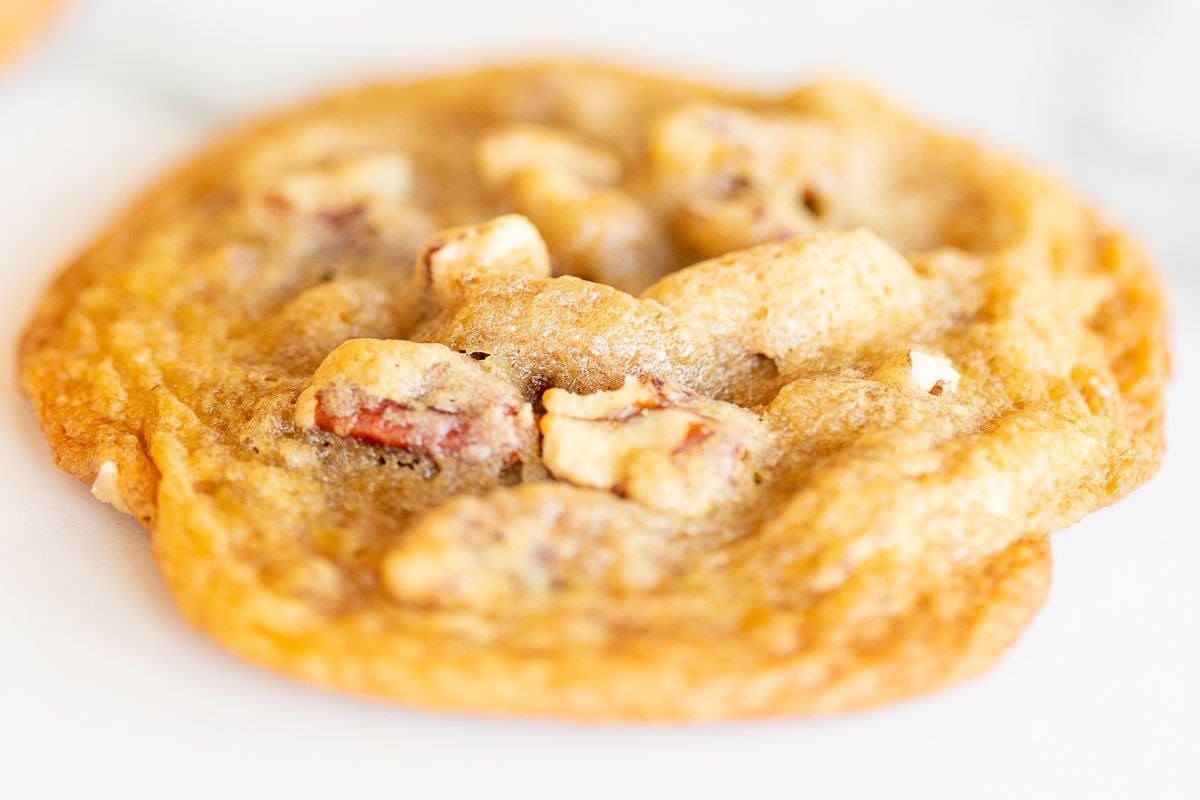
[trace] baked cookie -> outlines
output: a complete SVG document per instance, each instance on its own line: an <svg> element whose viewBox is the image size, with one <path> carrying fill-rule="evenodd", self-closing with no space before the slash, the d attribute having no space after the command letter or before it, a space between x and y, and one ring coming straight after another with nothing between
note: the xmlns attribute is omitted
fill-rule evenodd
<svg viewBox="0 0 1200 800"><path fill-rule="evenodd" d="M1058 184L967 141L931 131L865 90L825 84L770 98L580 64L520 66L346 92L232 135L162 183L57 279L21 342L21 379L60 464L147 528L166 583L186 619L244 658L317 684L427 707L594 718L706 718L843 711L928 691L990 667L1043 601L1051 572L1047 535L1126 494L1154 473L1162 452L1162 388L1168 372L1163 292L1143 253Z"/></svg>
<svg viewBox="0 0 1200 800"><path fill-rule="evenodd" d="M47 21L60 4L61 0L5 0L0 5L0 64L7 62L15 56Z"/></svg>

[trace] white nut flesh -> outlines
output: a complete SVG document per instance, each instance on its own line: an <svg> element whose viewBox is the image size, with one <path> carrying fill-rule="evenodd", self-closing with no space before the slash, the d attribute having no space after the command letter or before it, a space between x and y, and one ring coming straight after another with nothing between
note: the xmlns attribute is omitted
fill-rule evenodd
<svg viewBox="0 0 1200 800"><path fill-rule="evenodd" d="M547 413L540 422L543 435L543 459L552 476L582 486L606 490L633 500L653 510L688 517L705 514L721 502L728 501L753 480L753 456L761 445L762 429L756 416L734 405L696 396L681 387L627 376L621 389L581 396L559 389L548 389L543 398Z"/></svg>
<svg viewBox="0 0 1200 800"><path fill-rule="evenodd" d="M412 184L411 165L406 156L393 152L373 152L344 157L332 163L293 170L281 176L275 188L276 195L296 211L303 214L331 213L337 210L361 208L365 210L380 209L402 201L408 197Z"/></svg>
<svg viewBox="0 0 1200 800"><path fill-rule="evenodd" d="M116 462L107 459L100 466L91 488L91 493L95 498L112 506L122 513L132 515L132 512L122 497L119 486L119 471Z"/></svg>
<svg viewBox="0 0 1200 800"><path fill-rule="evenodd" d="M938 396L955 394L958 390L961 374L955 369L951 360L943 354L929 350L909 349L883 361L870 377L875 380L903 390Z"/></svg>
<svg viewBox="0 0 1200 800"><path fill-rule="evenodd" d="M497 603L541 604L564 592L622 592L647 590L659 582L683 549L672 542L670 522L613 495L545 481L504 489L483 497L458 497L427 512L385 557L382 570L385 588L397 601L419 606L492 608Z"/></svg>
<svg viewBox="0 0 1200 800"><path fill-rule="evenodd" d="M550 169L530 169L519 174L510 184L510 192L518 208L536 223L554 256L556 271L607 284L623 291L638 292L666 272L670 264L670 246L658 221L631 194L614 187L593 185L566 171Z"/></svg>
<svg viewBox="0 0 1200 800"><path fill-rule="evenodd" d="M954 367L950 359L939 353L933 353L915 349L909 351L908 355L910 367L909 372L912 381L920 391L935 395L952 394L957 392L961 375Z"/></svg>
<svg viewBox="0 0 1200 800"><path fill-rule="evenodd" d="M418 258L414 276L418 290L431 293L438 305L452 305L458 300L463 283L478 275L486 273L541 278L550 276L550 262L546 246L536 228L523 216L513 214L500 216L481 224L457 227L439 232L425 246Z"/></svg>
<svg viewBox="0 0 1200 800"><path fill-rule="evenodd" d="M620 178L622 171L622 161L611 151L564 130L541 125L519 123L500 128L483 137L477 147L476 159L479 172L486 182L497 187L504 185L525 170L537 168L568 173L586 182L596 184L612 184Z"/></svg>
<svg viewBox="0 0 1200 800"><path fill-rule="evenodd" d="M485 182L506 194L517 210L529 217L545 237L557 271L609 284L625 291L640 291L671 266L671 246L658 220L634 196L616 186L624 165L616 152L563 130L538 125L516 124L498 129L481 139L476 152L477 167Z"/></svg>
<svg viewBox="0 0 1200 800"><path fill-rule="evenodd" d="M880 179L872 165L876 155L871 143L835 126L793 114L763 114L727 106L705 103L685 106L663 117L650 136L651 167L660 186L673 199L675 232L703 255L716 255L770 241L815 233L821 229L849 227L862 222L856 206L874 195L873 189Z"/></svg>

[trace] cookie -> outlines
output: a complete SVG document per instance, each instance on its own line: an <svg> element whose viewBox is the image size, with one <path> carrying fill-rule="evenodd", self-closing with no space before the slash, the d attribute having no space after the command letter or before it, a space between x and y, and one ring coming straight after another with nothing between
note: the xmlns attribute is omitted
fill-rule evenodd
<svg viewBox="0 0 1200 800"><path fill-rule="evenodd" d="M60 0L6 0L0 8L0 63L6 62L15 57L46 22L60 4Z"/></svg>
<svg viewBox="0 0 1200 800"><path fill-rule="evenodd" d="M60 465L148 528L156 561L183 617L239 656L311 683L428 708L589 718L693 719L842 712L934 690L990 668L1043 602L1050 577L1049 536L1149 479L1162 456L1162 389L1168 373L1163 289L1142 251L1056 182L968 141L931 130L864 89L828 83L767 97L588 65L546 63L347 91L227 137L155 188L58 277L20 344L20 377Z"/></svg>

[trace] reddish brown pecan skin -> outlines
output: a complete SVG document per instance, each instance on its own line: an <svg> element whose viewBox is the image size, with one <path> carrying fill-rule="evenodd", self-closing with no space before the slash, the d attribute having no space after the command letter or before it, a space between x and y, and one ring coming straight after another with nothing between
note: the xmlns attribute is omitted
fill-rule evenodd
<svg viewBox="0 0 1200 800"><path fill-rule="evenodd" d="M340 436L348 436L368 443L381 445L433 457L457 455L471 438L471 425L454 412L436 409L422 409L388 399L381 399L360 406L350 415L339 415L328 410L323 393L317 395L315 418L316 426Z"/></svg>
<svg viewBox="0 0 1200 800"><path fill-rule="evenodd" d="M688 427L684 440L672 450L672 455L677 455L699 445L713 436L715 432L711 427L702 423L692 423Z"/></svg>

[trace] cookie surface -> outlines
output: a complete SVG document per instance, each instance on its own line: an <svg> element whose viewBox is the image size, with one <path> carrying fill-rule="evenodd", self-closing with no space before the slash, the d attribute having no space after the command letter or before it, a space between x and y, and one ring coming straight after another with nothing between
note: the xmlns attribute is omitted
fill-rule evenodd
<svg viewBox="0 0 1200 800"><path fill-rule="evenodd" d="M240 656L317 684L434 708L595 718L702 718L843 711L927 691L981 672L1014 640L1045 597L1050 573L1049 534L1126 494L1153 474L1161 458L1166 309L1156 276L1139 249L1057 184L969 142L930 131L865 91L823 84L771 98L595 67L564 64L506 68L342 93L227 138L162 183L56 280L21 342L21 379L60 464L147 527L163 575L184 617Z"/></svg>

